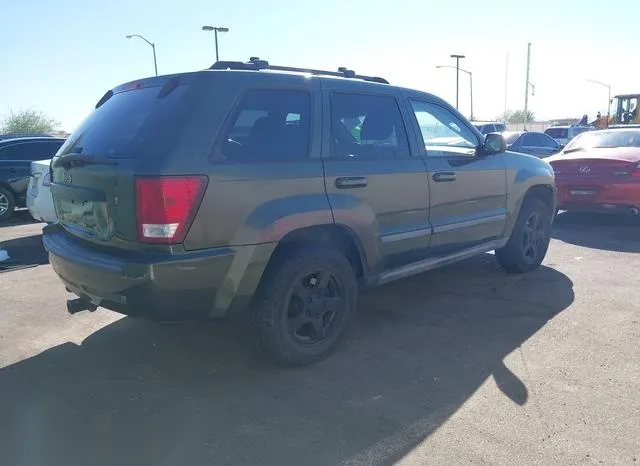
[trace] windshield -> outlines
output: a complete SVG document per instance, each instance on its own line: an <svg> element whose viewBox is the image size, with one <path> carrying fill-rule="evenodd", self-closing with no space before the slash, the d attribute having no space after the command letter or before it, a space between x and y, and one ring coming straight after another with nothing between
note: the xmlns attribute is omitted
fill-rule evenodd
<svg viewBox="0 0 640 466"><path fill-rule="evenodd" d="M630 130L618 131L614 130L610 131L585 132L575 137L566 147L564 152L593 148L605 148L628 147L640 147L640 131L628 131Z"/></svg>

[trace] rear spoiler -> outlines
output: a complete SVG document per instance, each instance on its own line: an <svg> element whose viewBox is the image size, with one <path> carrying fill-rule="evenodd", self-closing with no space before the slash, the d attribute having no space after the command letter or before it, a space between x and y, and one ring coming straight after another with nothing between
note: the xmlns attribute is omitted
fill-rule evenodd
<svg viewBox="0 0 640 466"><path fill-rule="evenodd" d="M128 82L120 85L106 92L94 107L97 109L109 100L114 95L119 93L136 89L149 88L151 87L162 88L157 97L160 98L166 96L180 84L190 84L194 82L197 72L184 73L151 77Z"/></svg>

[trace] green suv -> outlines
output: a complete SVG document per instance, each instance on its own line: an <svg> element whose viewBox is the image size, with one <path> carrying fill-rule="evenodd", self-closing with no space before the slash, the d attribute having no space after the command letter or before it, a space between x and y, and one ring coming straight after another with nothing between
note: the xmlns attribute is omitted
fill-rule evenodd
<svg viewBox="0 0 640 466"><path fill-rule="evenodd" d="M336 72L274 66L253 57L249 62L217 62L209 70L143 79L110 89L52 160L52 192L59 222L44 229L44 242L53 268L75 298L66 303L70 313L102 307L126 314L164 320L223 317L249 310L263 346L278 363L301 366L322 359L336 346L356 314L358 288L382 284L493 250L499 263L511 273L529 272L540 265L548 246L556 196L553 172L548 163L527 155L505 152L505 141L498 133L484 136L449 104L431 94L390 85L382 78L362 76L342 67Z"/></svg>

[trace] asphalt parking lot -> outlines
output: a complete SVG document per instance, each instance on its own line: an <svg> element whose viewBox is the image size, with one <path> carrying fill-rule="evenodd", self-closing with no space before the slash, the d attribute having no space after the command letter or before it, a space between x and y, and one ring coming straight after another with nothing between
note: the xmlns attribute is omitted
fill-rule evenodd
<svg viewBox="0 0 640 466"><path fill-rule="evenodd" d="M235 323L149 323L102 310L70 316L65 311L66 293L48 264L40 240L41 225L29 221L25 212L12 224L0 226L0 247L8 251L12 262L0 264L0 465L188 465L231 464L250 465L415 464L631 464L640 462L640 259L640 222L619 218L565 213L558 216L545 265L530 275L510 276L503 273L490 254L367 292L361 298L359 319L343 345L330 359L299 371L278 369L267 363L253 344L250 331Z"/></svg>

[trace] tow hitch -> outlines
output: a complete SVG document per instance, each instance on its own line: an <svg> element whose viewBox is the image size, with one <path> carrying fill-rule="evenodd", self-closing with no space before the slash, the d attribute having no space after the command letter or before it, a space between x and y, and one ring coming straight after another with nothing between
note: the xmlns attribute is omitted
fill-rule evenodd
<svg viewBox="0 0 640 466"><path fill-rule="evenodd" d="M75 314L82 311L88 311L92 312L96 310L97 306L90 302L81 298L72 299L67 301L67 309L70 314Z"/></svg>

